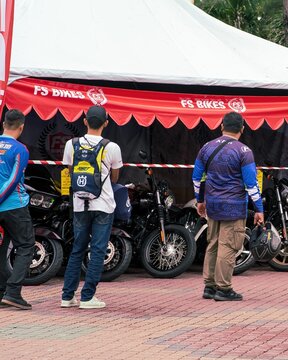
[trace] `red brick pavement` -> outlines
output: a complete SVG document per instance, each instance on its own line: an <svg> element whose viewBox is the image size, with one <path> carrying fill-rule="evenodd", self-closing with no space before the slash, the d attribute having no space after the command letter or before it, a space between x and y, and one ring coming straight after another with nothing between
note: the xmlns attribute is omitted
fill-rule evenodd
<svg viewBox="0 0 288 360"><path fill-rule="evenodd" d="M243 302L219 302L201 299L203 288L200 270L190 271L174 279L154 279L141 270L124 275L112 283L100 283L97 296L107 302L106 309L90 310L81 310L77 308L61 309L60 304L61 290L63 279L58 277L41 286L24 288L23 294L33 305L33 311L23 311L11 308L0 308L0 359L11 360L61 360L72 359L87 360L91 359L108 360L132 359L139 360L151 359L156 360L200 359L204 360L221 359L227 360L238 359L265 359L288 360L288 289L287 284L288 274L276 272L268 267L258 267L237 276L233 279L235 289L243 294L244 298Z"/></svg>

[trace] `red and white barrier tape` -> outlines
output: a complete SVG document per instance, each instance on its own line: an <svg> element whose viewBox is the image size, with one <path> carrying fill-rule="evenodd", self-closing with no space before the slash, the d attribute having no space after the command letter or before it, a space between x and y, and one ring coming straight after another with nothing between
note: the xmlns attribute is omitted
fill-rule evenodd
<svg viewBox="0 0 288 360"><path fill-rule="evenodd" d="M146 167L161 168L179 168L183 169L190 168L194 168L194 165L171 164L158 164L132 163L125 163L122 165L126 166L135 167L141 167L148 168ZM64 165L62 161L39 160L38 160L29 160L28 162L29 164L50 165ZM257 169L264 170L288 170L288 167L272 167L258 166Z"/></svg>
<svg viewBox="0 0 288 360"><path fill-rule="evenodd" d="M29 160L28 163L29 164L47 165L64 165L62 161L58 161L42 160Z"/></svg>
<svg viewBox="0 0 288 360"><path fill-rule="evenodd" d="M272 167L258 166L257 169L262 170L288 170L288 167Z"/></svg>
<svg viewBox="0 0 288 360"><path fill-rule="evenodd" d="M194 168L194 165L190 165L174 164L153 164L135 163L137 164L131 163L125 163L122 165L126 166L137 167L143 167L148 168L146 167L163 168Z"/></svg>

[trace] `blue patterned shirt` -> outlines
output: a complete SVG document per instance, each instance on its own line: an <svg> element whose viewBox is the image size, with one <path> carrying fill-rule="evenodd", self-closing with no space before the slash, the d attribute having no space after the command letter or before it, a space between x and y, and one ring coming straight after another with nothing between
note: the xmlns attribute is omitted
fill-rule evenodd
<svg viewBox="0 0 288 360"><path fill-rule="evenodd" d="M195 162L195 166L192 177L194 186L195 195L198 202L206 201L206 208L208 217L215 220L232 220L243 219L247 217L248 196L250 196L257 212L263 212L263 205L257 181L257 172L253 154L250 148L239 141L229 141L231 137L224 135L207 143L200 150ZM225 139L229 142L219 151L211 162L207 173L204 192L203 186L199 187L205 173L205 166L211 154Z"/></svg>
<svg viewBox="0 0 288 360"><path fill-rule="evenodd" d="M29 156L27 148L13 137L2 135L0 138L0 212L20 208L26 206L29 202L29 196L26 191L24 185L24 172L28 162Z"/></svg>

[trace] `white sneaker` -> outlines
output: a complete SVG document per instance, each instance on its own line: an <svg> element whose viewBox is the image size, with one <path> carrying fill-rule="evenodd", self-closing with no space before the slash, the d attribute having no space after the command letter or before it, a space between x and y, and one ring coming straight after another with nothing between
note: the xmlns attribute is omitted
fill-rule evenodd
<svg viewBox="0 0 288 360"><path fill-rule="evenodd" d="M80 301L80 304L79 309L91 309L104 308L106 306L105 302L104 302L99 299L98 299L94 296L91 300L87 301Z"/></svg>
<svg viewBox="0 0 288 360"><path fill-rule="evenodd" d="M71 300L62 300L61 303L61 307L67 308L71 307L75 307L78 306L78 302L76 298L75 299L75 295Z"/></svg>

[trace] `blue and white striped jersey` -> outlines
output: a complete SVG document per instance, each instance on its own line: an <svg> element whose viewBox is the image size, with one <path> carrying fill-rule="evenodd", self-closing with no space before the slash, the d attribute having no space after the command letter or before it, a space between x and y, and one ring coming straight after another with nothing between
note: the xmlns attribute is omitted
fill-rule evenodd
<svg viewBox="0 0 288 360"><path fill-rule="evenodd" d="M18 141L12 137L4 135L0 136L0 212L20 208L26 206L29 202L29 196L26 191L24 185L24 172L28 163L29 153L26 147Z"/></svg>
<svg viewBox="0 0 288 360"><path fill-rule="evenodd" d="M247 214L248 196L250 196L255 206L256 212L263 212L263 205L257 181L256 171L256 167L251 149L239 141L233 141L229 142L230 136L224 135L207 143L200 150L195 162L195 166L192 177L194 186L195 195L198 202L203 202L205 196L206 208L208 217L215 220L233 220L246 218ZM205 165L212 153L225 139L229 141L216 155L210 164L206 178L205 189L205 195L200 187L201 181L205 172Z"/></svg>

